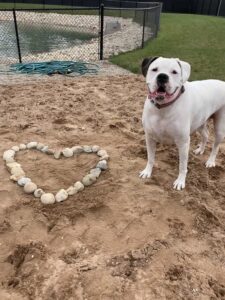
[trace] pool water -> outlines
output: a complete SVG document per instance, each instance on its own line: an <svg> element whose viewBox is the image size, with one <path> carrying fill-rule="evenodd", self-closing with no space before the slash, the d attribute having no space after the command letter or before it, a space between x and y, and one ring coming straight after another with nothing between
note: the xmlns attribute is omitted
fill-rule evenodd
<svg viewBox="0 0 225 300"><path fill-rule="evenodd" d="M36 24L18 23L18 28L20 43L22 57L27 55L32 54L44 53L53 51L66 49L72 46L81 44L97 36L90 33L77 32L76 28L72 28L67 26L55 25L51 27L46 24ZM1 60L5 58L18 58L18 54L16 40L15 29L13 21L0 21L0 56Z"/></svg>

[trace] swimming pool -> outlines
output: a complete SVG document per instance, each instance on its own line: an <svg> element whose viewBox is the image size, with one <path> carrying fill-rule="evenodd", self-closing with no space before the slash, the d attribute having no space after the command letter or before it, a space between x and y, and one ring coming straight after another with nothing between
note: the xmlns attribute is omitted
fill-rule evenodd
<svg viewBox="0 0 225 300"><path fill-rule="evenodd" d="M46 25L35 23L18 23L19 38L20 42L21 52L22 56L30 55L31 54L48 53L53 51L66 49L73 46L82 44L97 36L94 34L76 31L76 28L74 27L59 25ZM2 61L5 58L18 58L18 53L16 45L16 39L14 23L11 21L7 21L3 20L5 21L0 21L0 56Z"/></svg>

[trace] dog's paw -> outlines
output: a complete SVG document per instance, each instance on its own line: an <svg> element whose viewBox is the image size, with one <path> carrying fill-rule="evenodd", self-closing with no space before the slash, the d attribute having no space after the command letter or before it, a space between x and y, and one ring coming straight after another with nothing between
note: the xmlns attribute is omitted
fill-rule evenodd
<svg viewBox="0 0 225 300"><path fill-rule="evenodd" d="M196 155L200 155L198 154L202 155L203 154L205 149L203 147L199 146L198 148L193 151L193 153Z"/></svg>
<svg viewBox="0 0 225 300"><path fill-rule="evenodd" d="M181 190L185 188L185 178L182 178L178 177L173 184L173 188L177 190Z"/></svg>
<svg viewBox="0 0 225 300"><path fill-rule="evenodd" d="M217 166L216 165L215 160L208 159L208 160L205 164L206 168L209 168Z"/></svg>
<svg viewBox="0 0 225 300"><path fill-rule="evenodd" d="M152 170L148 167L147 166L144 170L139 173L139 177L142 178L150 178L151 176Z"/></svg>

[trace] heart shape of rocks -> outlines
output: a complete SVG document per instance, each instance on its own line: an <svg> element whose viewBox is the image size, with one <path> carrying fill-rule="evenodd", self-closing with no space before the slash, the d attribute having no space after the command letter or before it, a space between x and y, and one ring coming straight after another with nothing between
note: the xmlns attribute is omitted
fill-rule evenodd
<svg viewBox="0 0 225 300"><path fill-rule="evenodd" d="M71 148L66 148L62 150L56 151L50 149L45 145L41 143L35 142L30 142L27 144L21 144L18 146L14 146L8 150L3 153L3 159L5 162L7 168L11 174L10 179L18 183L19 186L23 187L25 192L28 194L33 194L36 198L40 198L41 202L44 204L52 204L56 202L60 202L65 200L71 195L73 195L83 190L87 186L89 186L95 182L100 175L102 171L108 168L107 162L109 157L105 149L100 149L98 145L90 146L75 146ZM21 166L15 159L15 154L19 151L25 150L27 149L35 149L49 155L53 155L55 159L59 159L62 156L68 158L81 153L96 153L99 157L99 161L96 166L92 169L90 171L81 181L77 181L74 185L69 187L67 190L61 189L55 195L51 193L46 193L27 177Z"/></svg>

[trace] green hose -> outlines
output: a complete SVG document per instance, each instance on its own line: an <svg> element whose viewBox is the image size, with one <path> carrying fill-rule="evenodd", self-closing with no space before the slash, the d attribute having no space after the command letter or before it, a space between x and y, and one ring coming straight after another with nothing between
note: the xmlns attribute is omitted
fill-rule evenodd
<svg viewBox="0 0 225 300"><path fill-rule="evenodd" d="M97 74L99 70L99 66L95 64L85 62L65 61L48 61L50 62L30 63L20 63L12 64L10 67L10 72L13 72L27 74L38 74L51 75L56 74L67 75L73 73L80 75L91 74Z"/></svg>

